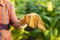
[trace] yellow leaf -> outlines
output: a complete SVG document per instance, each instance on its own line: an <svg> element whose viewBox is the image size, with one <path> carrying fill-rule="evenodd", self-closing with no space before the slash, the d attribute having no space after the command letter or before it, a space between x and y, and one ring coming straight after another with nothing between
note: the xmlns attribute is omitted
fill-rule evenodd
<svg viewBox="0 0 60 40"><path fill-rule="evenodd" d="M11 25L10 31L14 30L14 29Z"/></svg>
<svg viewBox="0 0 60 40"><path fill-rule="evenodd" d="M52 2L49 2L48 5L47 10L49 11L53 11L53 7Z"/></svg>

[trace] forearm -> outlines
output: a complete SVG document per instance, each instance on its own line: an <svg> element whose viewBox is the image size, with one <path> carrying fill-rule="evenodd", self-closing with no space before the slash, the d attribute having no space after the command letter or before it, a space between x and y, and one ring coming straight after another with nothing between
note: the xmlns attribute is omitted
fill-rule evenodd
<svg viewBox="0 0 60 40"><path fill-rule="evenodd" d="M17 21L19 22L14 22L13 25L14 28L17 29L23 29L27 27L27 24L23 24L22 26L21 21Z"/></svg>

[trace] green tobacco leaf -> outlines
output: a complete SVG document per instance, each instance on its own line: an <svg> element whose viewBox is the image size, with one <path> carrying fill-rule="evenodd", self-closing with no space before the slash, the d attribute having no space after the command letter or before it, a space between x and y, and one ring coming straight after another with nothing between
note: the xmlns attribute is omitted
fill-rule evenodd
<svg viewBox="0 0 60 40"><path fill-rule="evenodd" d="M47 28L51 27L46 23L44 23Z"/></svg>
<svg viewBox="0 0 60 40"><path fill-rule="evenodd" d="M47 30L49 31L46 31L45 38L46 36L46 40L51 40L51 31Z"/></svg>
<svg viewBox="0 0 60 40"><path fill-rule="evenodd" d="M57 36L58 34L58 30L56 29L55 28L52 32L54 36Z"/></svg>
<svg viewBox="0 0 60 40"><path fill-rule="evenodd" d="M41 30L36 29L32 31L31 32L31 37L33 37L34 38L39 36L39 34L40 36L42 32L41 31Z"/></svg>
<svg viewBox="0 0 60 40"><path fill-rule="evenodd" d="M60 16L57 16L55 17L54 18L51 25L52 29L55 27L56 21L57 23L60 18Z"/></svg>
<svg viewBox="0 0 60 40"><path fill-rule="evenodd" d="M44 20L45 19L51 23L52 23L52 17L44 16Z"/></svg>

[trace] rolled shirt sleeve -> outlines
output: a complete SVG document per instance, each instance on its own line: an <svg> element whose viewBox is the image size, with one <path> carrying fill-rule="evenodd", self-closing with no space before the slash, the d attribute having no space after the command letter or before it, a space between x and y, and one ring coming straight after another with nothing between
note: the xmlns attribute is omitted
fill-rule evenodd
<svg viewBox="0 0 60 40"><path fill-rule="evenodd" d="M14 7L12 5L11 10L11 20L14 24L14 22L18 22L18 19L15 13Z"/></svg>
<svg viewBox="0 0 60 40"><path fill-rule="evenodd" d="M11 5L10 9L11 7L10 19L10 23L14 28L18 28L18 26L17 26L19 21L15 13L15 11L13 5Z"/></svg>
<svg viewBox="0 0 60 40"><path fill-rule="evenodd" d="M11 21L11 22L15 29L23 29L27 26L25 25L21 25L20 22L21 24L21 20L18 20L18 19L15 13L14 7L12 5L11 10L11 19L10 17Z"/></svg>

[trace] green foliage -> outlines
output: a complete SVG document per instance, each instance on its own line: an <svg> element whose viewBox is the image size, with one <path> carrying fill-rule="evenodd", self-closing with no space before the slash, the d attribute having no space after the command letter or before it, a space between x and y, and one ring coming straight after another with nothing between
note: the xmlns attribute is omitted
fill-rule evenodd
<svg viewBox="0 0 60 40"><path fill-rule="evenodd" d="M38 29L26 28L28 29L23 31L21 30L12 30L12 35L14 40L60 40L60 0L15 0L15 10L18 18L20 18L24 15L29 13L34 12L38 13L41 17L46 27L46 31L44 32ZM49 8L49 6L50 6L50 7Z"/></svg>

